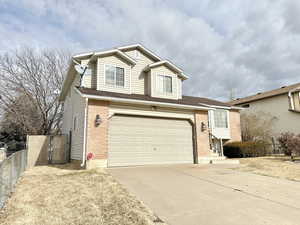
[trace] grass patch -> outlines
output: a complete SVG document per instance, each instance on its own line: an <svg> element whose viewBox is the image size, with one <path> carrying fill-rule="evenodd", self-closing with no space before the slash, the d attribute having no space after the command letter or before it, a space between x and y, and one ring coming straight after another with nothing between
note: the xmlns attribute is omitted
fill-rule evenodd
<svg viewBox="0 0 300 225"><path fill-rule="evenodd" d="M266 157L244 158L239 159L241 164L242 164L242 167L236 169L243 171L252 172L257 174L275 177L283 178L296 181L300 181L300 158L298 157L295 162L290 162L290 157L284 156L270 156Z"/></svg>
<svg viewBox="0 0 300 225"><path fill-rule="evenodd" d="M144 205L133 196L108 173L104 170L79 170L71 164L63 166L39 166L25 172L24 176L20 179L15 192L8 201L5 207L0 213L0 225L59 225L63 224L70 225L83 225L95 224L116 225L122 224L145 225L152 224L159 225L164 223L157 217Z"/></svg>

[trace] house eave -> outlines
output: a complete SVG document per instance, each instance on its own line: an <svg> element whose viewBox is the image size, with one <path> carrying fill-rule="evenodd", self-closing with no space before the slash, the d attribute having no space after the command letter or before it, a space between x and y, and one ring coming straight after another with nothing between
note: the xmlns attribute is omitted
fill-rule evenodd
<svg viewBox="0 0 300 225"><path fill-rule="evenodd" d="M182 77L181 78L185 80L188 79L188 76L184 74L182 70L172 63L166 60L162 60L164 61L158 61L160 62L153 63L147 66L144 70L147 71L151 70L151 69L159 66L166 65L168 67L172 70L178 73L178 76Z"/></svg>
<svg viewBox="0 0 300 225"><path fill-rule="evenodd" d="M80 95L85 98L89 98L90 99L108 101L112 102L125 103L131 104L146 105L157 106L166 107L183 109L196 110L204 110L206 111L211 110L215 110L215 109L211 107L201 106L187 105L181 104L169 103L153 101L138 100L136 99L122 98L116 97L102 96L86 94L81 93L76 87L74 87L75 91Z"/></svg>

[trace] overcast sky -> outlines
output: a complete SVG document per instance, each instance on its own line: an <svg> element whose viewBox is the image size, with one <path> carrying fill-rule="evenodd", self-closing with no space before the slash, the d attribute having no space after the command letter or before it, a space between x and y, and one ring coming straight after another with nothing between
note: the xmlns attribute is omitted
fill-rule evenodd
<svg viewBox="0 0 300 225"><path fill-rule="evenodd" d="M27 45L39 48L66 48L76 53L93 50L98 50L136 43L140 43L150 49L163 58L167 58L183 69L190 79L184 82L184 94L190 95L210 97L222 100L228 100L231 88L235 91L235 96L240 97L289 84L300 82L300 1L292 0L193 0L186 1L180 0L88 0L83 1L71 0L0 0L0 54L20 46Z"/></svg>

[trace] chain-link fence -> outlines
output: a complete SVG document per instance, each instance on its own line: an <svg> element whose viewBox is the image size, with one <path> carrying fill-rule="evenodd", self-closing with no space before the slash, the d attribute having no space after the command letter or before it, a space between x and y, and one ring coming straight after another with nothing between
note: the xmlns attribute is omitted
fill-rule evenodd
<svg viewBox="0 0 300 225"><path fill-rule="evenodd" d="M2 208L3 207L5 202L9 196L13 191L16 183L23 172L25 171L27 162L27 150L22 150L14 153L4 160L0 162L0 208Z"/></svg>

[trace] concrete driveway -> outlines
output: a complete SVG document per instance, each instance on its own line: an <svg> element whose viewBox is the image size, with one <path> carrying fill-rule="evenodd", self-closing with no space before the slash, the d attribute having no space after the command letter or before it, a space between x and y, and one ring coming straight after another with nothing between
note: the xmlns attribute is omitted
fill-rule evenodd
<svg viewBox="0 0 300 225"><path fill-rule="evenodd" d="M300 182L295 182L287 180L258 175L237 171L225 165L173 165L171 166L159 166L116 168L110 168L109 172L133 194L134 194L149 207L164 221L171 225L247 225L300 225Z"/></svg>

